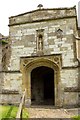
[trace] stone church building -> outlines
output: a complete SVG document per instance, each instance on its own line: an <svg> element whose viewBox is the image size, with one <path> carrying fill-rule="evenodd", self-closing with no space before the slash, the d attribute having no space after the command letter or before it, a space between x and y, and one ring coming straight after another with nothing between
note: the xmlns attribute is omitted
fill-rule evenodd
<svg viewBox="0 0 80 120"><path fill-rule="evenodd" d="M79 90L80 84L80 71L79 52L79 48L80 42L78 26L77 21L76 7L75 6L70 8L60 8L46 9L39 5L39 8L35 10L25 13L10 17L9 20L9 36L8 47L5 49L9 49L9 52L5 53L9 55L4 60L4 64L0 73L3 77L2 81L1 82L1 96L0 103L15 104L19 104L24 90L26 89L26 95L25 104L29 106L32 105L49 105L61 107L66 106L76 106L80 105L80 88Z"/></svg>

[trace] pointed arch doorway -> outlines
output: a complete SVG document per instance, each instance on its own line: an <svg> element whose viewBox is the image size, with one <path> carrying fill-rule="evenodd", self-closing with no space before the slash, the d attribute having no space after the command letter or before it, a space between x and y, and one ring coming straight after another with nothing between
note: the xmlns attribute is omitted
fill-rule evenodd
<svg viewBox="0 0 80 120"><path fill-rule="evenodd" d="M26 94L25 103L28 107L29 106L33 104L37 104L38 106L38 104L49 105L49 104L51 105L58 106L62 106L62 90L60 76L60 67L61 63L60 63L61 58L60 57L62 56L58 55L54 55L52 56L35 57L23 58L21 60L21 64L22 80L22 86L23 90L26 89Z"/></svg>
<svg viewBox="0 0 80 120"><path fill-rule="evenodd" d="M48 67L43 66L39 66L41 67L38 67L32 70L31 73L31 104L34 105L55 105L55 91L54 76L54 70Z"/></svg>

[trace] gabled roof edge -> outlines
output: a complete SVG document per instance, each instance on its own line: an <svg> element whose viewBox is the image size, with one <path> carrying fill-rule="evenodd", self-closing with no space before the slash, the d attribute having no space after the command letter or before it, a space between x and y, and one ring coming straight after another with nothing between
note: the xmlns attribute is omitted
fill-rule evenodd
<svg viewBox="0 0 80 120"><path fill-rule="evenodd" d="M30 11L20 14L9 17L9 20L11 18L20 16L31 13L38 11L47 10L62 10L67 9L65 10L72 9L76 9L76 5L72 7L66 7L54 8L46 8L38 9Z"/></svg>

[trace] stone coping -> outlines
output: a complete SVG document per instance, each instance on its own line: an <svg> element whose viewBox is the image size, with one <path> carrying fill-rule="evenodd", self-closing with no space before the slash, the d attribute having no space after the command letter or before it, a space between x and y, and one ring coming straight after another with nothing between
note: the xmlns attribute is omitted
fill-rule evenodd
<svg viewBox="0 0 80 120"><path fill-rule="evenodd" d="M30 11L20 14L14 16L10 16L9 19L15 17L21 16L27 14L33 13L37 11L42 11L55 10L67 10L76 9L76 8L75 4L73 7L65 7L53 8L48 8L38 9Z"/></svg>
<svg viewBox="0 0 80 120"><path fill-rule="evenodd" d="M20 25L25 24L34 23L39 22L43 22L53 20L65 19L69 18L67 19L72 18L76 18L78 16L74 15L75 16L63 16L65 17L61 16L63 17L53 18L55 17L44 19L46 18L38 20L26 21L19 22L13 23L9 23L8 27L9 25L9 27L12 26Z"/></svg>

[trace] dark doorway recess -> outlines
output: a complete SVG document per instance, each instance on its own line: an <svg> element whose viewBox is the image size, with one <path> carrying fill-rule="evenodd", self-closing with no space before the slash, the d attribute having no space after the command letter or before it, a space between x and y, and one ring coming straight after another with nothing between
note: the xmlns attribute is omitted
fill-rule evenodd
<svg viewBox="0 0 80 120"><path fill-rule="evenodd" d="M32 70L31 75L31 104L34 105L55 105L55 93L54 78L54 70L48 67L43 66L39 66L41 67L38 67Z"/></svg>

